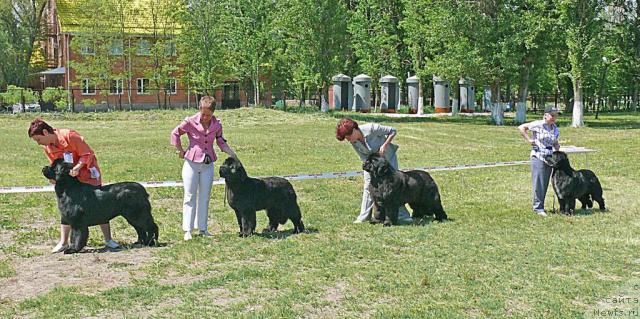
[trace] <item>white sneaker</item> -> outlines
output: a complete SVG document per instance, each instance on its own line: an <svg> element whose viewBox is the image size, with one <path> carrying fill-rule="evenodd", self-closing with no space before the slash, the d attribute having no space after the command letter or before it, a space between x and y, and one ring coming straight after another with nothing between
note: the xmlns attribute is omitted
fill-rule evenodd
<svg viewBox="0 0 640 319"><path fill-rule="evenodd" d="M53 253L58 253L62 252L66 249L68 245L62 244L63 243L59 243L50 251Z"/></svg>
<svg viewBox="0 0 640 319"><path fill-rule="evenodd" d="M205 237L209 237L213 236L212 234L205 230L203 231L199 231L199 235Z"/></svg>
<svg viewBox="0 0 640 319"><path fill-rule="evenodd" d="M361 220L357 219L352 223L357 224L364 223L367 221L365 220Z"/></svg>
<svg viewBox="0 0 640 319"><path fill-rule="evenodd" d="M184 240L187 241L191 240L192 238L191 232L189 231L185 232L184 233Z"/></svg>
<svg viewBox="0 0 640 319"><path fill-rule="evenodd" d="M115 249L120 247L120 244L118 243L112 239L105 241L105 246L108 248Z"/></svg>
<svg viewBox="0 0 640 319"><path fill-rule="evenodd" d="M547 212L541 211L535 211L533 212L542 217L547 217L549 216L545 213Z"/></svg>

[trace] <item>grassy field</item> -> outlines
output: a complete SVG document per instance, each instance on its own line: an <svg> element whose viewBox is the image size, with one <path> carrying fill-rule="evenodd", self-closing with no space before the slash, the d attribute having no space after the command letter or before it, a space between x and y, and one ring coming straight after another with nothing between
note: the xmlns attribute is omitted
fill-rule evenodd
<svg viewBox="0 0 640 319"><path fill-rule="evenodd" d="M604 318L640 315L640 173L638 162L640 151L640 116L628 114L601 114L601 120L586 116L587 128L570 129L568 116L560 117L561 144L584 146L599 150L589 156L589 166L600 176L609 212L585 211L573 217L554 215L544 219L532 213L529 166L433 172L452 222L384 228L379 225L352 224L359 210L362 178L294 181L308 233L290 236L291 223L281 227L283 232L238 239L234 213L223 201L223 187L213 188L209 224L213 237L183 242L180 228L182 188L149 188L155 218L160 227L161 247L103 251L101 233L92 227L88 252L69 256L48 253L58 238L59 218L54 193L0 195L0 317L196 318L201 317L306 318ZM343 114L286 113L270 110L248 108L215 112L223 122L226 137L252 176L360 170L361 164L349 144L335 141L335 123ZM55 127L73 127L83 135L99 156L104 182L180 180L181 163L169 143L169 131L194 110L40 115ZM484 118L392 119L376 115L350 114L360 121L374 121L398 128L399 160L401 167L483 163L527 159L529 148L512 125L494 127ZM40 146L27 138L27 128L34 114L0 116L0 186L47 184L39 169L48 163ZM114 239L130 246L136 234L121 217L112 221ZM584 155L572 156L575 168L585 168ZM266 226L266 217L259 213L258 230ZM546 207L552 206L550 189Z"/></svg>

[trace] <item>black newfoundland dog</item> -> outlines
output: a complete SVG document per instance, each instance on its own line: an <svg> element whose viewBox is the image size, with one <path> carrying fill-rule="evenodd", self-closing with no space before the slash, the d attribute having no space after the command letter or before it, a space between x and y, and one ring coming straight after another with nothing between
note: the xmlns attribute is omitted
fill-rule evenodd
<svg viewBox="0 0 640 319"><path fill-rule="evenodd" d="M293 233L300 233L305 230L294 189L290 182L283 178L277 177L255 178L249 177L240 161L229 156L219 168L220 177L225 178L226 192L230 206L234 209L240 230L240 237L251 236L255 232L256 224L256 211L265 209L269 220L269 224L265 231L273 232L277 230L279 224L285 224L289 218L294 226Z"/></svg>
<svg viewBox="0 0 640 319"><path fill-rule="evenodd" d="M593 207L593 201L597 202L601 211L606 211L603 195L603 191L599 180L593 171L584 169L582 170L574 170L571 166L567 154L560 151L556 151L551 155L545 157L545 161L553 168L552 181L553 186L560 203L560 211L566 214L571 214L575 208L575 200L578 199L582 204L582 209Z"/></svg>
<svg viewBox="0 0 640 319"><path fill-rule="evenodd" d="M388 161L377 153L369 155L362 168L371 175L371 182L369 188L370 193L379 211L380 217L378 218L380 221L384 220L384 226L396 225L398 221L398 207L407 203L409 204L413 211L412 218L421 218L425 216L433 216L435 213L435 219L439 221L447 220L447 216L442 206L439 192L436 183L426 171L414 170L403 172L394 169Z"/></svg>
<svg viewBox="0 0 640 319"><path fill-rule="evenodd" d="M63 253L67 254L79 252L86 245L89 233L88 226L103 224L118 216L123 216L135 229L138 235L137 243L150 246L156 245L158 238L158 228L151 214L151 206L145 188L138 183L130 182L117 183L99 187L80 182L77 178L69 175L72 165L63 161L63 159L56 159L51 166L45 166L42 171L43 175L49 179L55 180L55 191L62 220L71 226L71 243Z"/></svg>

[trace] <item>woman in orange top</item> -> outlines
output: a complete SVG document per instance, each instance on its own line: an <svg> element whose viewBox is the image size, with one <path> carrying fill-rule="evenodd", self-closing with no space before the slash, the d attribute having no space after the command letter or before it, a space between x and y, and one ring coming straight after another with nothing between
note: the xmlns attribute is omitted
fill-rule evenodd
<svg viewBox="0 0 640 319"><path fill-rule="evenodd" d="M62 158L66 162L75 164L69 174L76 177L81 182L97 186L102 186L100 170L94 152L84 140L82 136L75 131L70 129L55 129L40 119L36 119L31 124L28 133L29 137L40 145L43 145L45 153L52 164L55 159ZM70 232L70 226L61 222L61 235L59 243L52 250L53 253L64 251L67 245ZM110 226L108 223L100 225L104 237L106 246L110 248L116 248L120 245L111 238Z"/></svg>

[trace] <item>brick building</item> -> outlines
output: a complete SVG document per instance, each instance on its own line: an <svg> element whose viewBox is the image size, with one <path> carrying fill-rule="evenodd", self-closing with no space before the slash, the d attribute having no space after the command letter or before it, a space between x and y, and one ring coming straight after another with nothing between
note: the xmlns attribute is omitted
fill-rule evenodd
<svg viewBox="0 0 640 319"><path fill-rule="evenodd" d="M196 106L199 95L181 77L182 69L177 60L178 52L174 39L180 28L175 22L163 21L161 25L151 17L150 3L140 0L130 1L126 9L112 21L98 21L93 19L91 10L83 0L50 0L44 12L47 40L41 42L49 70L39 73L42 87L62 87L70 92L70 105L74 110L113 109L144 109L167 107ZM237 79L229 79L223 86L213 90L219 107L228 108L248 105L247 95ZM271 104L271 90L264 90L263 98L260 102L267 105ZM163 76L154 78L151 74L157 71L163 72Z"/></svg>

